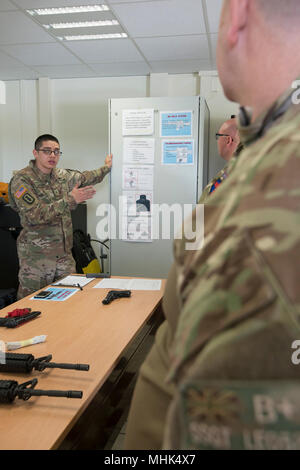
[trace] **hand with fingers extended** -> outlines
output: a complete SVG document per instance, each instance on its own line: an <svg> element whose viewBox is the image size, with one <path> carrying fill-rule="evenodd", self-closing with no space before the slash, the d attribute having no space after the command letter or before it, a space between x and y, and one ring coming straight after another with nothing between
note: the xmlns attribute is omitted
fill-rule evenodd
<svg viewBox="0 0 300 470"><path fill-rule="evenodd" d="M113 158L112 154L108 154L110 155L107 155L105 160L105 164L110 168L112 167L112 156Z"/></svg>
<svg viewBox="0 0 300 470"><path fill-rule="evenodd" d="M87 186L80 188L79 189L79 184L76 184L72 191L70 193L73 197L75 200L77 204L85 201L89 199L93 198L96 193L96 191L93 186Z"/></svg>

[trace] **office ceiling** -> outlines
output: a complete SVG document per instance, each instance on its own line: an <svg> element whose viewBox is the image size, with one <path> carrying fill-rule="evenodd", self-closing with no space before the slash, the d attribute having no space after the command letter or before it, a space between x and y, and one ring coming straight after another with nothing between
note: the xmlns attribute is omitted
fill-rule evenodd
<svg viewBox="0 0 300 470"><path fill-rule="evenodd" d="M222 0L0 0L0 80L35 79L42 77L57 78L73 78L146 75L152 73L190 73L215 69L217 32ZM96 12L61 14L39 16L30 14L28 10L59 7L82 6L86 5L105 5L109 10ZM44 24L54 24L64 22L111 20L117 21L119 25L103 26L92 26L81 28L54 29L53 27L46 28ZM128 35L124 38L76 40L66 40L63 36L83 34L87 35L104 33Z"/></svg>

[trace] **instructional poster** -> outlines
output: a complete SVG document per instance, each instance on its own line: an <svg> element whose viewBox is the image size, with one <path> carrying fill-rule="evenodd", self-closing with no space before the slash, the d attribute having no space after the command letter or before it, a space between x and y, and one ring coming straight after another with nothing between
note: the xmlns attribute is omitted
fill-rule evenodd
<svg viewBox="0 0 300 470"><path fill-rule="evenodd" d="M191 137L192 135L193 124L192 119L193 115L192 111L184 111L180 112L160 112L160 121L161 137Z"/></svg>
<svg viewBox="0 0 300 470"><path fill-rule="evenodd" d="M133 110L123 110L122 121L122 130L123 136L146 135L153 135L154 131L154 109L135 109Z"/></svg>
<svg viewBox="0 0 300 470"><path fill-rule="evenodd" d="M123 206L122 210L123 215L137 216L138 214L145 216L150 217L152 212L153 191L142 191L137 190L135 191L123 191L122 195L123 197Z"/></svg>
<svg viewBox="0 0 300 470"><path fill-rule="evenodd" d="M152 218L139 214L138 216L134 217L129 216L123 217L122 234L122 238L124 241L145 242L152 242L151 235L151 228Z"/></svg>
<svg viewBox="0 0 300 470"><path fill-rule="evenodd" d="M194 165L194 140L163 140L162 143L162 165Z"/></svg>
<svg viewBox="0 0 300 470"><path fill-rule="evenodd" d="M122 186L124 190L148 190L153 191L153 181L154 167L149 165L150 166L135 166L123 165L123 179Z"/></svg>
<svg viewBox="0 0 300 470"><path fill-rule="evenodd" d="M126 241L143 242L152 242L152 211L153 191L137 191L123 191L122 222L122 239Z"/></svg>
<svg viewBox="0 0 300 470"><path fill-rule="evenodd" d="M155 146L155 142L154 138L125 138L123 142L123 162L130 164L154 164Z"/></svg>
<svg viewBox="0 0 300 470"><path fill-rule="evenodd" d="M74 288L72 289L64 288L48 287L47 290L51 292L51 294L43 299L34 299L34 297L30 298L30 300L36 300L55 301L65 301L77 292L78 292L78 289Z"/></svg>

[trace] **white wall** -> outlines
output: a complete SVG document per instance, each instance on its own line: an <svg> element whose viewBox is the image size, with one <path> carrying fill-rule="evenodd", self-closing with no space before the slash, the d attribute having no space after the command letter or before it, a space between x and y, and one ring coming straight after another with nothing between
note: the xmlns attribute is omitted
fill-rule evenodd
<svg viewBox="0 0 300 470"><path fill-rule="evenodd" d="M32 156L33 143L37 136L38 129L37 122L38 117L37 112L37 82L32 80L22 81L10 81L6 83L6 104L1 106L0 110L1 114L1 128L0 132L1 138L1 146L2 168L1 180L8 182L12 175L13 171L25 167Z"/></svg>
<svg viewBox="0 0 300 470"><path fill-rule="evenodd" d="M206 99L210 112L210 134L209 167L209 180L217 174L219 170L223 168L225 164L224 160L219 156L217 142L215 138L215 135L219 130L224 121L228 119L233 115L238 115L238 105L227 100L225 96L219 79L216 73L200 74L200 90L199 94Z"/></svg>
<svg viewBox="0 0 300 470"><path fill-rule="evenodd" d="M108 145L109 138L108 121L108 99L118 97L146 97L147 77L119 77L109 79L105 78L54 80L52 86L52 112L53 134L59 137L63 154L60 164L61 167L82 170L91 170L102 166L109 150ZM103 182L97 186L96 196L88 202L88 231L95 239L96 217L96 210L99 203L109 202L109 180L107 176Z"/></svg>
<svg viewBox="0 0 300 470"><path fill-rule="evenodd" d="M59 167L83 170L93 169L102 165L108 150L108 98L119 98L155 96L188 96L203 95L207 100L211 115L210 162L209 174L211 178L225 163L217 156L217 148L214 136L223 121L237 111L237 106L228 102L224 96L218 80L214 75L209 73L204 75L192 74L173 75L163 74L154 74L149 77L118 77L100 78L10 81L6 82L6 105L0 105L0 181L10 181L13 171L25 167L32 156L33 142L39 134L49 132L59 138L63 154ZM107 176L103 183L98 185L96 197L88 203L88 231L94 239L97 222L95 214L98 203L109 201L109 180Z"/></svg>

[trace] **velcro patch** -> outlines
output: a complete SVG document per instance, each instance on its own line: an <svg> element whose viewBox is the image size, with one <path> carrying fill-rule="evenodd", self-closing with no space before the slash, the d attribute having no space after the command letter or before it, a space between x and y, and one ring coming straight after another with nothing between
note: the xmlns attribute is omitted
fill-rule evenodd
<svg viewBox="0 0 300 470"><path fill-rule="evenodd" d="M26 203L31 205L32 204L34 203L35 199L30 193L26 192L22 197L22 198Z"/></svg>
<svg viewBox="0 0 300 470"><path fill-rule="evenodd" d="M27 188L23 186L20 186L16 192L15 195L17 199L20 199L22 195L23 195L27 192Z"/></svg>

